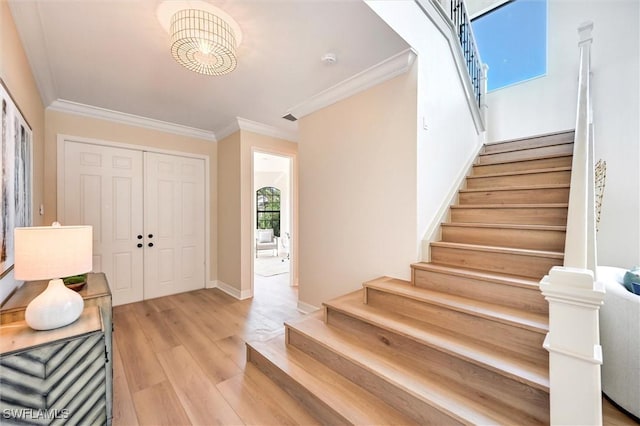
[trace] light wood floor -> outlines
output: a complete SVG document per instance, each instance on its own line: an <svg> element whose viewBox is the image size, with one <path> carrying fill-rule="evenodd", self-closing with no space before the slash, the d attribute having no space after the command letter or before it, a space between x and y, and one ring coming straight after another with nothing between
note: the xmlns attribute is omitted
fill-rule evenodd
<svg viewBox="0 0 640 426"><path fill-rule="evenodd" d="M251 365L245 362L245 341L267 339L282 331L282 324L286 319L299 317L300 313L296 310L297 290L288 286L288 274L266 278L256 276L254 299L239 301L216 289L202 290L122 306L114 307L114 426L153 425L210 425L214 424L237 425L271 425L318 424L297 402ZM604 399L603 408L606 425L634 425L632 421Z"/></svg>

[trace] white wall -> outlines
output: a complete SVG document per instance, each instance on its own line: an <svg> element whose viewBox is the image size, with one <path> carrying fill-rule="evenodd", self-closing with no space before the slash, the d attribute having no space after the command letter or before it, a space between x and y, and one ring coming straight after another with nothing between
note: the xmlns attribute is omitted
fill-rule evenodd
<svg viewBox="0 0 640 426"><path fill-rule="evenodd" d="M489 115L488 136L490 141L495 141L575 128L578 65L577 26L588 19L594 22L592 53L592 73L596 158L607 160L607 177L600 228L598 235L599 263L627 268L640 263L640 130L639 126L640 108L639 62L640 52L640 3L636 0L618 0L604 1L592 0L570 1L549 0L548 71L546 76L514 86L494 91L488 95Z"/></svg>
<svg viewBox="0 0 640 426"><path fill-rule="evenodd" d="M487 12L509 1L510 0L465 0L467 11L470 17L474 17Z"/></svg>
<svg viewBox="0 0 640 426"><path fill-rule="evenodd" d="M467 167L476 154L482 142L481 138L475 127L467 102L467 98L454 61L447 39L427 17L413 0L368 1L367 4L417 52L418 71L417 142L417 211L419 240L430 237L430 230L436 228L441 219L441 213L445 212L451 198L457 191L459 184L467 171Z"/></svg>

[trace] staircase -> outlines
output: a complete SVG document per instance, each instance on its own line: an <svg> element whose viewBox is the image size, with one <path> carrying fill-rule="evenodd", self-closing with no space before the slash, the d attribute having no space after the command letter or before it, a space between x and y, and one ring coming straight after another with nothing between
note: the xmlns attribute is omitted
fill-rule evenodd
<svg viewBox="0 0 640 426"><path fill-rule="evenodd" d="M323 424L549 424L549 401L548 354L541 346L548 329L548 305L540 293L537 282L555 265L562 265L574 132L564 132L484 146L458 197L458 204L450 207L450 222L441 225L442 240L431 244L431 261L412 264L412 282L384 277L363 284L363 289L324 303L324 309L301 319L286 323L284 334L267 341L248 344L247 358L304 405Z"/></svg>

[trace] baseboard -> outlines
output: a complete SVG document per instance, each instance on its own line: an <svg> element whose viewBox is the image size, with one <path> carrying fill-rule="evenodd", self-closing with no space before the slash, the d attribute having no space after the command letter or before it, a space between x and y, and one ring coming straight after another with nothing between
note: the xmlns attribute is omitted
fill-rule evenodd
<svg viewBox="0 0 640 426"><path fill-rule="evenodd" d="M205 288L208 289L218 288L218 280L211 280L213 281L209 281L205 284Z"/></svg>
<svg viewBox="0 0 640 426"><path fill-rule="evenodd" d="M239 300L247 299L253 297L252 291L250 289L244 290L240 290L220 280L214 280L216 281L211 281L208 288L218 288L222 291L235 298Z"/></svg>
<svg viewBox="0 0 640 426"><path fill-rule="evenodd" d="M320 309L321 308L301 301L298 301L297 306L297 310L300 312L304 314L308 314L312 312L316 311Z"/></svg>

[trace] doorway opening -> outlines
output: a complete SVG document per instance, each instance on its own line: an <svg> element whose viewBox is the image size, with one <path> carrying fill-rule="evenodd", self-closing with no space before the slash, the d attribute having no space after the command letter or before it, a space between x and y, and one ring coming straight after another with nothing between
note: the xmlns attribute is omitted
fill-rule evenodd
<svg viewBox="0 0 640 426"><path fill-rule="evenodd" d="M272 153L253 151L253 225L254 229L253 284L253 296L284 294L292 291L291 255L293 206L292 175L292 158Z"/></svg>

